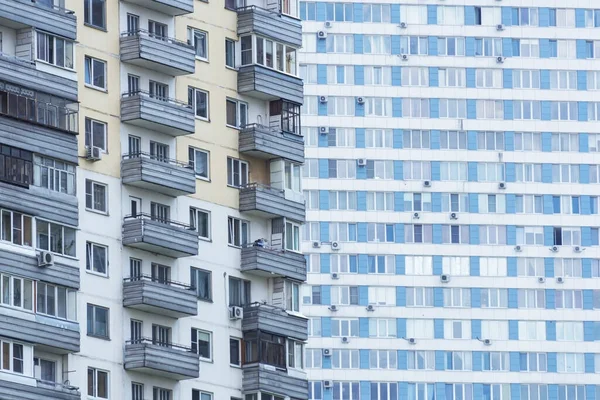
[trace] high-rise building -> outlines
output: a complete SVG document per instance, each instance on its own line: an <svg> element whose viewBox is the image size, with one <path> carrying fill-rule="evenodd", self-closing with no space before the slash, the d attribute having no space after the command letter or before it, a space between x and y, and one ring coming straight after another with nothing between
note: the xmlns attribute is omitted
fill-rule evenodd
<svg viewBox="0 0 600 400"><path fill-rule="evenodd" d="M303 49L300 55L300 74L305 84L302 124L307 147L303 183L308 215L302 242L308 262L308 285L303 286L303 313L310 317L306 362L311 400L431 400L599 400L600 340L597 310L600 306L598 208L600 176L598 121L600 117L600 4L592 1L448 0L381 1L355 2L300 1L300 15L303 22Z"/></svg>
<svg viewBox="0 0 600 400"><path fill-rule="evenodd" d="M295 0L237 2L233 0L0 0L0 400L64 400L87 399L151 400L307 400L307 379L302 362L308 320L300 314L300 285L306 278L306 261L300 252L301 227L306 217L299 172L305 156L300 129L300 109L304 87L297 75L297 52L302 43L298 4Z"/></svg>

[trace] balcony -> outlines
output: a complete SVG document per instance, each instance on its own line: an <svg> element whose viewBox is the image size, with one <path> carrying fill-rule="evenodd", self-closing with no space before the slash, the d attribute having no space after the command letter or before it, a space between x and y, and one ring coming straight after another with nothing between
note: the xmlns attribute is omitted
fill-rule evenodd
<svg viewBox="0 0 600 400"><path fill-rule="evenodd" d="M251 96L261 100L271 100L282 99L299 104L303 104L303 83L301 79L294 76L259 65L247 65L239 68L238 73L238 93Z"/></svg>
<svg viewBox="0 0 600 400"><path fill-rule="evenodd" d="M280 249L273 249L259 246L243 247L241 254L241 271L269 277L277 276L305 282L307 273L306 268L306 260L302 254Z"/></svg>
<svg viewBox="0 0 600 400"><path fill-rule="evenodd" d="M49 0L0 0L0 20L3 25L18 29L25 27L31 27L73 40L76 40L77 35L76 18L73 12L60 7L49 4L54 2ZM4 19L9 21L2 21Z"/></svg>
<svg viewBox="0 0 600 400"><path fill-rule="evenodd" d="M188 285L170 281L165 282L154 279L150 276L142 275L142 276L124 279L123 286L123 306L157 314L176 318L197 315L198 303L195 289Z"/></svg>
<svg viewBox="0 0 600 400"><path fill-rule="evenodd" d="M195 117L192 108L188 104L173 99L165 98L160 98L143 91L139 91L134 93L126 93L122 95L121 102L121 121L143 128L160 132L175 137L191 134L195 133Z"/></svg>
<svg viewBox="0 0 600 400"><path fill-rule="evenodd" d="M157 11L170 16L177 16L192 13L194 10L194 4L193 0L127 0L127 2L136 4L149 9Z"/></svg>
<svg viewBox="0 0 600 400"><path fill-rule="evenodd" d="M154 218L147 214L137 214L139 215L125 217L122 229L122 243L127 246L175 258L198 255L198 236L196 231L191 227L182 223L175 222L168 220L161 220Z"/></svg>
<svg viewBox="0 0 600 400"><path fill-rule="evenodd" d="M148 374L177 380L194 379L199 377L199 356L189 348L183 346L156 342L151 339L143 338L133 342L129 341L125 343L124 362L124 370L131 371L142 372Z"/></svg>
<svg viewBox="0 0 600 400"><path fill-rule="evenodd" d="M81 400L81 394L77 388L67 385L63 385L59 383L43 381L32 378L19 378L19 380L12 381L4 380L0 380L0 398L8 400L18 399L19 400Z"/></svg>
<svg viewBox="0 0 600 400"><path fill-rule="evenodd" d="M253 157L263 159L282 158L300 164L304 163L304 140L302 136L287 132L272 129L266 126L257 124L252 124L244 127L239 134L239 152L243 154L247 154Z"/></svg>
<svg viewBox="0 0 600 400"><path fill-rule="evenodd" d="M245 393L251 393L259 391L276 394L283 396L288 396L293 399L308 399L308 381L306 377L298 377L290 375L285 371L276 369L275 367L267 366L263 364L251 364L243 367L243 372L242 391Z"/></svg>
<svg viewBox="0 0 600 400"><path fill-rule="evenodd" d="M47 93L55 96L73 101L77 101L78 92L77 85L77 81L66 78L37 69L34 61L0 53L0 75L3 81L11 83L19 86L23 85L38 92ZM0 90L5 91L5 84L0 81Z"/></svg>
<svg viewBox="0 0 600 400"><path fill-rule="evenodd" d="M256 183L252 183L241 189L239 197L239 211L251 213L268 218L284 217L302 223L305 221L305 203L286 199L285 191Z"/></svg>
<svg viewBox="0 0 600 400"><path fill-rule="evenodd" d="M120 45L121 61L174 76L178 76L187 74L191 74L195 72L195 52L194 47L186 43L172 38L156 36L144 30L139 30L136 32L127 32L122 34L120 40Z"/></svg>
<svg viewBox="0 0 600 400"><path fill-rule="evenodd" d="M7 308L2 308L2 317L0 317L0 331L3 336L26 342L35 344L36 348L47 349L52 352L60 354L66 354L80 351L80 335L78 323L26 312Z"/></svg>
<svg viewBox="0 0 600 400"><path fill-rule="evenodd" d="M242 331L245 332L258 330L264 332L286 337L290 337L299 340L308 340L308 319L304 317L271 305L260 303L253 303L244 307L244 313L242 323Z"/></svg>
<svg viewBox="0 0 600 400"><path fill-rule="evenodd" d="M127 184L133 186L153 191L175 197L181 195L194 194L196 190L196 183L195 172L187 163L179 162L174 160L158 158L147 153L138 153L136 154L123 155L121 163L121 175L123 184Z"/></svg>
<svg viewBox="0 0 600 400"><path fill-rule="evenodd" d="M281 13L265 9L255 6L245 6L237 9L238 17L237 31L239 36L252 33L275 40L281 43L288 44L298 48L302 47L302 29L300 20Z"/></svg>

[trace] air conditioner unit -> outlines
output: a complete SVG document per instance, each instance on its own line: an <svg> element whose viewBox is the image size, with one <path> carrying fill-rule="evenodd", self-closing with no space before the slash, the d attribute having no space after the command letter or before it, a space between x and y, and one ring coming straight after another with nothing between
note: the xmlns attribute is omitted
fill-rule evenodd
<svg viewBox="0 0 600 400"><path fill-rule="evenodd" d="M556 277L556 282L560 284L564 283L565 279L566 278L560 277Z"/></svg>
<svg viewBox="0 0 600 400"><path fill-rule="evenodd" d="M401 54L400 56L403 62L404 61L408 61L408 55L406 54Z"/></svg>
<svg viewBox="0 0 600 400"><path fill-rule="evenodd" d="M485 344L484 345L490 346L492 343L493 342L489 339L484 339L481 341Z"/></svg>
<svg viewBox="0 0 600 400"><path fill-rule="evenodd" d="M331 276L331 278L336 280L339 279L339 273L332 273Z"/></svg>
<svg viewBox="0 0 600 400"><path fill-rule="evenodd" d="M406 340L410 343L408 344L415 345L417 342L415 338L409 338Z"/></svg>
<svg viewBox="0 0 600 400"><path fill-rule="evenodd" d="M45 251L41 251L38 255L38 266L40 267L44 267L53 266L54 264L54 256L51 252Z"/></svg>
<svg viewBox="0 0 600 400"><path fill-rule="evenodd" d="M327 21L324 23L324 27L328 29L333 27L333 23L331 21Z"/></svg>
<svg viewBox="0 0 600 400"><path fill-rule="evenodd" d="M423 186L426 187L431 187L431 181L427 180L426 179L423 183Z"/></svg>
<svg viewBox="0 0 600 400"><path fill-rule="evenodd" d="M327 127L320 127L319 129L319 133L323 135L325 135L329 133L329 128Z"/></svg>
<svg viewBox="0 0 600 400"><path fill-rule="evenodd" d="M401 22L399 25L400 28L405 29L407 28L407 23L405 22Z"/></svg>
<svg viewBox="0 0 600 400"><path fill-rule="evenodd" d="M341 339L342 343L345 343L346 344L350 342L350 338L346 336L343 336Z"/></svg>
<svg viewBox="0 0 600 400"><path fill-rule="evenodd" d="M446 274L442 274L441 276L440 274L440 280L442 283L446 283L450 282L451 278L450 275Z"/></svg>
<svg viewBox="0 0 600 400"><path fill-rule="evenodd" d="M96 161L101 160L101 153L100 148L92 146L88 146L87 148L86 146L86 160L89 161Z"/></svg>
<svg viewBox="0 0 600 400"><path fill-rule="evenodd" d="M504 63L504 57L500 56L498 58L497 56L496 62L499 63Z"/></svg>
<svg viewBox="0 0 600 400"><path fill-rule="evenodd" d="M420 218L420 214L418 212L414 212L416 213L413 213L413 219L418 219Z"/></svg>
<svg viewBox="0 0 600 400"><path fill-rule="evenodd" d="M329 380L324 380L323 383L323 387L327 389L331 389L333 386L333 381Z"/></svg>
<svg viewBox="0 0 600 400"><path fill-rule="evenodd" d="M356 100L358 104L364 104L365 102L364 98L362 97L357 97Z"/></svg>
<svg viewBox="0 0 600 400"><path fill-rule="evenodd" d="M520 245L518 245L514 247L514 250L517 252L521 252L522 250L522 246Z"/></svg>
<svg viewBox="0 0 600 400"><path fill-rule="evenodd" d="M322 30L321 30L317 32L317 35L318 39L323 39L327 38L327 32Z"/></svg>
<svg viewBox="0 0 600 400"><path fill-rule="evenodd" d="M504 182L500 182L498 186L500 190L501 189L506 189L506 183Z"/></svg>
<svg viewBox="0 0 600 400"><path fill-rule="evenodd" d="M322 351L323 356L328 357L332 355L332 349L328 348L324 348Z"/></svg>
<svg viewBox="0 0 600 400"><path fill-rule="evenodd" d="M553 252L557 252L559 251L559 247L557 246L553 246L549 249Z"/></svg>
<svg viewBox="0 0 600 400"><path fill-rule="evenodd" d="M374 311L375 309L373 305L368 305L366 308L367 311Z"/></svg>
<svg viewBox="0 0 600 400"><path fill-rule="evenodd" d="M357 165L361 167L363 167L367 165L367 159L363 158L359 158L357 161Z"/></svg>
<svg viewBox="0 0 600 400"><path fill-rule="evenodd" d="M457 220L458 218L458 214L454 212L452 213L450 213L450 219Z"/></svg>
<svg viewBox="0 0 600 400"><path fill-rule="evenodd" d="M498 24L496 27L497 31L503 31L504 29L504 25L502 24Z"/></svg>
<svg viewBox="0 0 600 400"><path fill-rule="evenodd" d="M334 305L331 305L328 309L333 312L337 311L339 310L338 306Z"/></svg>
<svg viewBox="0 0 600 400"><path fill-rule="evenodd" d="M583 248L579 246L575 246L573 249L575 253L576 252L578 253L583 251Z"/></svg>
<svg viewBox="0 0 600 400"><path fill-rule="evenodd" d="M546 278L544 277L538 277L538 283L544 283L546 282Z"/></svg>
<svg viewBox="0 0 600 400"><path fill-rule="evenodd" d="M337 241L332 241L331 244L331 249L334 250L340 250L341 248L341 246L339 242Z"/></svg>
<svg viewBox="0 0 600 400"><path fill-rule="evenodd" d="M320 248L321 246L321 242L317 241L313 241L312 243L312 247L315 248Z"/></svg>
<svg viewBox="0 0 600 400"><path fill-rule="evenodd" d="M328 101L328 100L327 96L319 96L319 102L322 103L327 103Z"/></svg>
<svg viewBox="0 0 600 400"><path fill-rule="evenodd" d="M229 311L231 311L230 312L229 316L230 320L238 320L243 318L243 309L242 307L232 306Z"/></svg>

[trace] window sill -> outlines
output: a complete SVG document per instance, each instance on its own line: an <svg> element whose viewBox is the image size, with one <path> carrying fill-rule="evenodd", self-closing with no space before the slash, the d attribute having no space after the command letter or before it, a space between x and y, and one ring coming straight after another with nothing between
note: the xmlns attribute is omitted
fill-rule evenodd
<svg viewBox="0 0 600 400"><path fill-rule="evenodd" d="M92 213L101 215L105 216L109 216L109 214L108 212L98 211L100 210L91 209L86 207L85 210Z"/></svg>
<svg viewBox="0 0 600 400"><path fill-rule="evenodd" d="M202 362L213 364L214 363L213 359L210 359L199 357L199 360Z"/></svg>
<svg viewBox="0 0 600 400"><path fill-rule="evenodd" d="M36 57L35 60L36 63L40 63L43 64L56 68L66 71L74 73L78 72L74 69L61 66L47 62Z"/></svg>
<svg viewBox="0 0 600 400"><path fill-rule="evenodd" d="M210 123L211 122L209 118L198 116L196 114L195 118L196 120L200 120L201 121Z"/></svg>
<svg viewBox="0 0 600 400"><path fill-rule="evenodd" d="M106 93L108 93L108 90L104 88L97 87L90 84L85 83L84 86L84 87L101 92Z"/></svg>
<svg viewBox="0 0 600 400"><path fill-rule="evenodd" d="M196 55L195 60L198 61L206 63L209 63L209 59L208 58L204 58L197 56Z"/></svg>
<svg viewBox="0 0 600 400"><path fill-rule="evenodd" d="M211 179L206 177L198 176L200 175L195 175L195 177L198 181L199 180L207 182L211 183Z"/></svg>
<svg viewBox="0 0 600 400"><path fill-rule="evenodd" d="M239 69L235 67L230 67L232 66L225 65L225 68L232 71L237 72L239 71Z"/></svg>
<svg viewBox="0 0 600 400"><path fill-rule="evenodd" d="M228 247L240 250L243 248L241 246L237 246L232 244L228 244Z"/></svg>
<svg viewBox="0 0 600 400"><path fill-rule="evenodd" d="M86 269L86 273L91 275L105 278L109 278L108 273L105 274L93 271L87 270Z"/></svg>
<svg viewBox="0 0 600 400"><path fill-rule="evenodd" d="M87 336L90 337L107 341L111 341L110 337L96 335L88 333Z"/></svg>
<svg viewBox="0 0 600 400"><path fill-rule="evenodd" d="M231 364L230 362L230 366L231 368L240 369L241 371L242 367L241 365Z"/></svg>
<svg viewBox="0 0 600 400"><path fill-rule="evenodd" d="M212 239L211 238L199 237L198 236L199 240L210 243L212 243Z"/></svg>
<svg viewBox="0 0 600 400"><path fill-rule="evenodd" d="M108 30L104 27L97 26L89 23L84 22L84 26L94 29L104 32L108 32Z"/></svg>
<svg viewBox="0 0 600 400"><path fill-rule="evenodd" d="M201 301L205 303L210 303L210 304L214 303L212 299L209 299L197 298L198 301Z"/></svg>

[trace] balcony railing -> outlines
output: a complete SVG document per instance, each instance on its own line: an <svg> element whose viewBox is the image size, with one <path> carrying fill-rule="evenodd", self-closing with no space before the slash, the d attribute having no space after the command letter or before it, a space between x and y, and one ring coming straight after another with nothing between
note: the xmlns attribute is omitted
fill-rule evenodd
<svg viewBox="0 0 600 400"><path fill-rule="evenodd" d="M160 156L146 152L143 152L132 152L121 155L123 160L134 159L148 159L156 161L177 167L182 168L193 170L193 168L189 162L181 161Z"/></svg>
<svg viewBox="0 0 600 400"><path fill-rule="evenodd" d="M255 302L244 306L244 316L242 322L242 332L258 330L282 336L295 338L299 340L307 340L308 336L308 319L298 313L289 312L282 308L264 303Z"/></svg>
<svg viewBox="0 0 600 400"><path fill-rule="evenodd" d="M285 190L274 188L270 186L259 183L250 183L240 190L239 203L239 209L243 212L253 212L257 214L269 217L284 217L302 223L305 221L306 214L305 205L303 201L302 202L286 199Z"/></svg>
<svg viewBox="0 0 600 400"><path fill-rule="evenodd" d="M164 341L157 339L146 337L140 337L125 341L126 345L131 344L149 344L172 349L180 351L185 352L196 354L196 352L190 347L182 345Z"/></svg>
<svg viewBox="0 0 600 400"><path fill-rule="evenodd" d="M188 284L183 283L171 280L167 280L155 277L145 274L141 274L136 276L125 278L122 281L126 282L149 281L157 283L168 286L179 288L185 290L195 290L195 287Z"/></svg>
<svg viewBox="0 0 600 400"><path fill-rule="evenodd" d="M189 347L144 337L140 337L125 342L124 365L125 370L130 370L144 372L150 374L178 380L197 378L199 377L199 357L197 353Z"/></svg>
<svg viewBox="0 0 600 400"><path fill-rule="evenodd" d="M120 37L146 37L162 41L166 43L181 46L187 48L194 48L188 42L179 40L174 38L157 34L144 29L137 29L139 30L122 32Z"/></svg>
<svg viewBox="0 0 600 400"><path fill-rule="evenodd" d="M303 136L295 133L279 129L280 130L258 123L244 125L239 135L239 152L246 153L258 158L266 159L277 158L282 158L299 163L304 163L304 140Z"/></svg>
<svg viewBox="0 0 600 400"><path fill-rule="evenodd" d="M122 98L134 97L137 96L149 98L158 100L163 102L181 107L186 108L192 109L192 106L187 103L167 96L163 96L143 90L137 90L135 91L130 91L122 93Z"/></svg>
<svg viewBox="0 0 600 400"><path fill-rule="evenodd" d="M178 228L193 231L196 229L190 225L180 222L175 221L165 218L158 217L147 213L138 213L133 215L128 215L124 217L124 221L133 220L148 220L175 227Z"/></svg>

